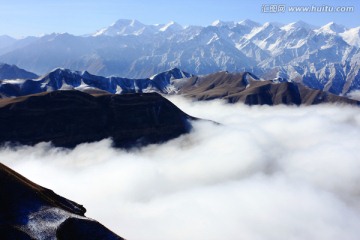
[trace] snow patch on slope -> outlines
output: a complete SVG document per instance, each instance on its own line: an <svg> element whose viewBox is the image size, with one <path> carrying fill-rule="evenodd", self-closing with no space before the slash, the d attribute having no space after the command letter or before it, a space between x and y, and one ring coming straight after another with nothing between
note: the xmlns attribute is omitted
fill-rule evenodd
<svg viewBox="0 0 360 240"><path fill-rule="evenodd" d="M352 28L344 32L339 34L344 40L346 42L350 45L353 46L360 47L360 27L355 27L357 28Z"/></svg>
<svg viewBox="0 0 360 240"><path fill-rule="evenodd" d="M85 219L92 220L85 217L82 217L78 215L73 214L58 208L49 207L45 207L36 212L29 215L28 221L26 225L20 226L21 231L22 230L35 239L41 240L45 240L52 239L51 237L56 235L56 231L59 226L67 219L71 217L72 218Z"/></svg>

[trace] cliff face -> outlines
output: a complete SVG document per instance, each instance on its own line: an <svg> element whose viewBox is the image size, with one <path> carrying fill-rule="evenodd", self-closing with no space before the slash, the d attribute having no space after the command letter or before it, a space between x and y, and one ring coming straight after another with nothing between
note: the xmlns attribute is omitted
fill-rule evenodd
<svg viewBox="0 0 360 240"><path fill-rule="evenodd" d="M96 221L89 219L84 216L86 209L81 205L55 194L52 190L44 188L32 182L4 165L0 163L0 239L8 240L13 239L23 240L32 239L56 239L56 235L60 239L106 239L116 239L121 240L122 238L118 236Z"/></svg>
<svg viewBox="0 0 360 240"><path fill-rule="evenodd" d="M116 147L129 147L153 143L163 142L190 131L191 126L188 120L193 118L183 112L170 102L156 93L130 94L117 95L111 94L89 94L77 91L56 91L48 93L44 93L15 98L0 100L0 143L8 142L32 145L41 142L51 141L55 146L66 147L74 147L80 143L97 141L107 138L112 138Z"/></svg>

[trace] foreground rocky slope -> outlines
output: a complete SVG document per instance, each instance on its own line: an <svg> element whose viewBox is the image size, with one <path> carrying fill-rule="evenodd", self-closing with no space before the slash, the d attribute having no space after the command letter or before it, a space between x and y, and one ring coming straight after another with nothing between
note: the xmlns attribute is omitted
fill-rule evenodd
<svg viewBox="0 0 360 240"><path fill-rule="evenodd" d="M41 142L51 141L55 146L66 147L74 147L80 143L97 141L107 138L112 138L115 147L130 147L152 143L156 143L165 141L190 131L191 126L188 120L194 119L183 112L170 102L156 93L115 95L102 92L91 95L83 92L73 91L57 91L15 98L1 99L0 104L0 143L8 142L32 145Z"/></svg>
<svg viewBox="0 0 360 240"><path fill-rule="evenodd" d="M69 200L58 195L51 190L40 186L32 182L4 165L0 163L0 239L5 240L22 240L45 239L56 239L63 240L67 239L88 240L102 239L107 240L120 240L123 239L115 234L95 220L84 217L86 210L83 206Z"/></svg>

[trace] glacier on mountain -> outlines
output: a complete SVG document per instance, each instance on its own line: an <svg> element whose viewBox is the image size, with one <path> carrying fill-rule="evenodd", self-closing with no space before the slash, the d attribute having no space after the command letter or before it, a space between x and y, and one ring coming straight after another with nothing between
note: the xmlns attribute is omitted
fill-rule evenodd
<svg viewBox="0 0 360 240"><path fill-rule="evenodd" d="M359 66L360 58L360 32L359 27L350 29L332 22L320 27L313 26L302 21L295 22L284 25L270 22L260 24L250 20L245 20L238 22L226 22L218 20L207 26L188 26L184 27L172 21L166 24L147 25L135 20L120 19L110 26L85 36L75 36L68 34L53 34L29 40L12 40L5 37L1 38L4 45L0 49L0 62L15 64L30 71L42 74L60 66L65 68L85 70L93 74L105 76L120 76L126 78L145 78L154 74L174 68L179 68L187 72L198 75L207 74L219 71L241 72L245 70L265 79L274 79L281 78L300 83L322 90L327 90L338 95L345 95L359 88L360 76Z"/></svg>

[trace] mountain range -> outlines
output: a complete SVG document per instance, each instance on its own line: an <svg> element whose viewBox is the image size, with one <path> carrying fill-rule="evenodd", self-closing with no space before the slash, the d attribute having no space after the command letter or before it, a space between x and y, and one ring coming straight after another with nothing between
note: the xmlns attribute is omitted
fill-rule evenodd
<svg viewBox="0 0 360 240"><path fill-rule="evenodd" d="M198 75L208 74L220 71L239 72L250 72L263 79L284 79L303 84L313 88L328 91L337 95L346 95L360 88L360 27L348 29L333 22L320 27L316 27L301 21L283 25L269 22L261 24L248 20L237 22L229 22L217 21L208 26L190 26L184 27L174 22L166 24L147 25L135 20L118 20L114 24L84 36L76 36L66 33L45 35L41 37L27 37L19 40L4 36L0 36L0 62L15 64L20 67L41 75L46 73L58 67L87 71L95 75L110 76L114 75L127 78L145 78L151 75L176 67L193 74Z"/></svg>
<svg viewBox="0 0 360 240"><path fill-rule="evenodd" d="M153 92L168 95L178 94L200 100L223 99L231 103L240 102L250 105L266 104L271 105L283 104L292 105L308 105L331 102L355 104L359 106L359 102L324 91L310 88L300 83L289 81L283 79L267 80L261 79L249 72L231 73L224 71L206 75L199 76L193 75L176 68L141 79L134 79L115 77L104 77L91 74L86 71L72 71L68 69L57 68L45 75L36 79L27 79L5 80L1 81L0 86L0 97L5 98L3 101L8 102L7 97L17 97L61 90L77 90L92 94L97 93L118 94L122 95L130 93L136 94L149 93Z"/></svg>

